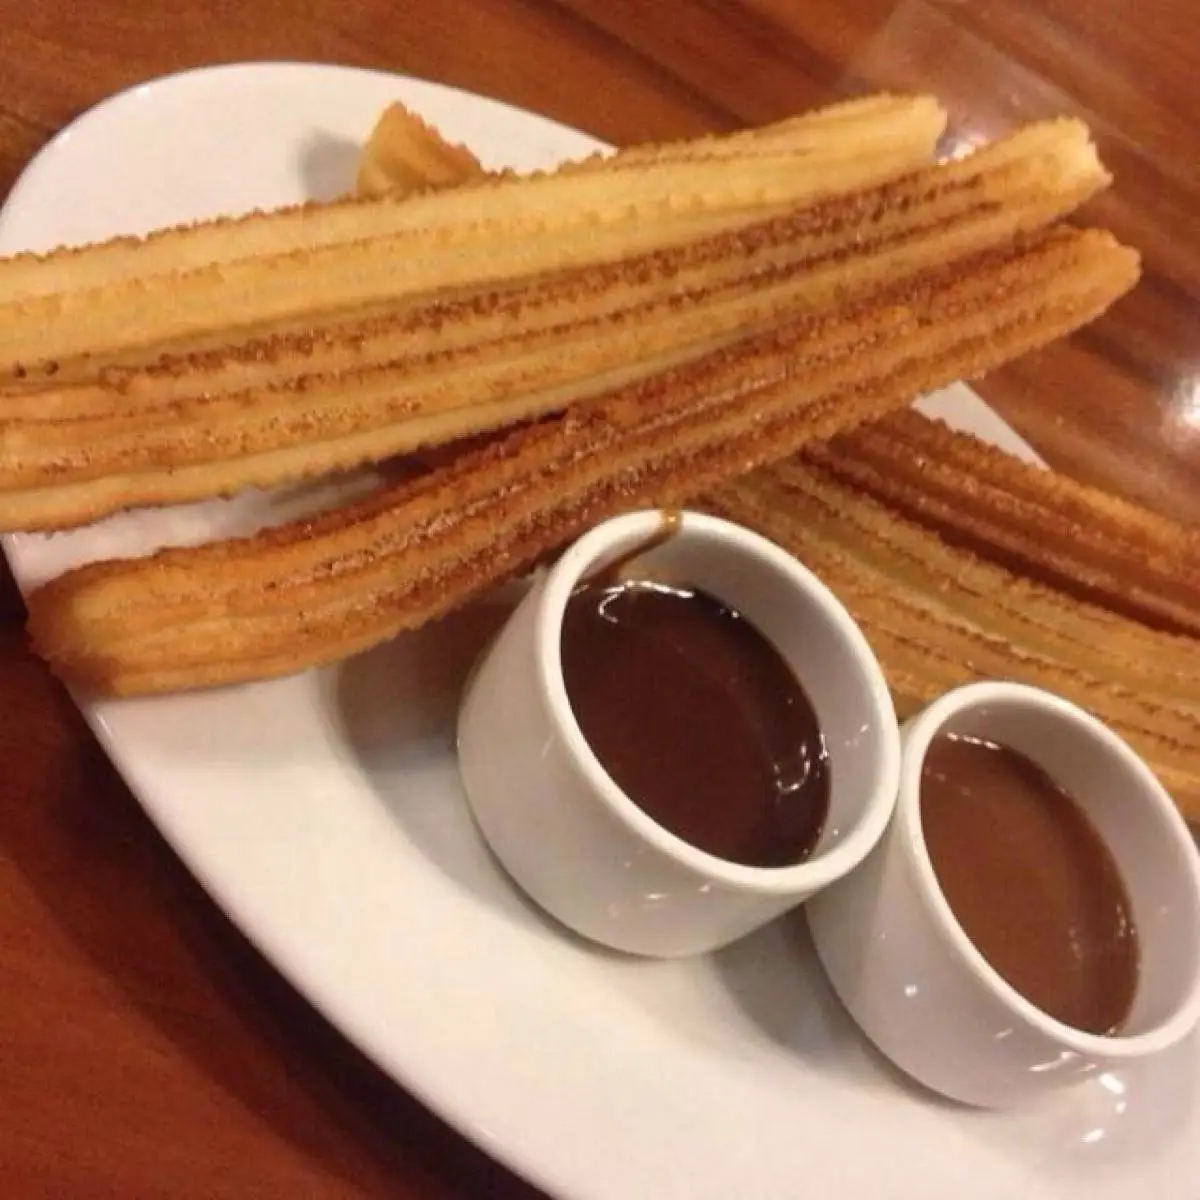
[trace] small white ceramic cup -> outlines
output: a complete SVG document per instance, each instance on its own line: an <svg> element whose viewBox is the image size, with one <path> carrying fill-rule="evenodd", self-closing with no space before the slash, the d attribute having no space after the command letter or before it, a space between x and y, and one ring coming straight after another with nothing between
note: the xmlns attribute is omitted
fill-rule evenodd
<svg viewBox="0 0 1200 1200"><path fill-rule="evenodd" d="M1012 683L980 683L951 691L904 725L900 796L890 830L854 874L815 898L806 913L821 962L844 1005L876 1046L905 1072L943 1095L978 1107L1001 1108L1017 1105L1043 1092L1169 1049L1188 1034L1200 1015L1200 859L1184 821L1149 769L1116 734L1073 704L1040 690ZM1121 1034L1095 1035L1066 1026L1035 1007L1001 977L967 938L938 886L920 825L919 792L924 757L932 739L943 732L982 737L1005 745L1037 763L1080 804L1111 851L1126 885L1140 942L1140 975L1133 1009Z"/></svg>
<svg viewBox="0 0 1200 1200"><path fill-rule="evenodd" d="M830 753L830 808L825 830L808 860L785 868L756 868L726 861L699 850L660 826L620 790L591 751L571 711L559 656L562 620L567 601L580 580L643 545L662 528L662 513L647 510L611 520L590 531L535 583L484 657L465 693L458 722L460 775L478 824L500 862L534 901L575 932L612 948L648 956L681 957L725 945L798 904L857 865L881 836L894 806L899 767L899 729L880 667L861 632L831 592L783 549L736 525L700 514L683 513L677 533L638 559L638 566L704 590L745 615L794 668L813 704Z"/></svg>

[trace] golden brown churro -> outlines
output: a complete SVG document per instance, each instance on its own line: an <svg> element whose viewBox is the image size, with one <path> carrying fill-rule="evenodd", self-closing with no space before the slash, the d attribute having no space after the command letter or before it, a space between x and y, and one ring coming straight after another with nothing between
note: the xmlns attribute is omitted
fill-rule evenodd
<svg viewBox="0 0 1200 1200"><path fill-rule="evenodd" d="M439 130L400 103L393 103L380 116L360 154L355 191L360 196L405 194L460 185L484 178L488 173L466 146L448 141ZM804 121L806 129L842 139L856 135L871 120L891 119L915 98L876 94L828 106L773 125L753 127L732 134L704 136L686 141L626 148L620 152L624 166L655 160L680 162L722 158L731 163L744 154L768 149L772 141L788 135L797 121ZM595 169L606 161L606 156L597 153L581 161L566 163L562 169L572 171ZM920 102L927 104L931 98L919 97ZM491 172L501 176L511 172Z"/></svg>
<svg viewBox="0 0 1200 1200"><path fill-rule="evenodd" d="M743 136L665 148L641 147L586 166L525 177L491 177L455 188L399 197L355 198L224 219L40 257L26 254L0 263L0 375L41 377L47 368L86 372L108 356L249 326L318 318L417 294L469 289L588 263L607 262L712 233L766 213L901 175L928 161L946 120L935 100L918 97L840 106L840 119L811 113Z"/></svg>
<svg viewBox="0 0 1200 1200"><path fill-rule="evenodd" d="M750 220L727 233L597 266L552 272L464 299L423 299L392 304L388 311L333 319L314 329L224 344L189 354L171 354L140 368L107 367L85 380L66 384L56 381L9 391L0 410L9 419L113 416L194 399L286 384L298 378L365 370L428 353L513 339L556 338L585 320L616 319L656 299L669 298L672 307L695 307L711 299L727 301L803 268L806 277L797 297L811 304L843 298L845 290L930 261L935 249L945 255L967 252L1068 213L1110 181L1082 124L1056 121L1031 126L960 161L915 172L891 184L844 193L770 218ZM644 307L637 310L639 324L648 317Z"/></svg>
<svg viewBox="0 0 1200 1200"><path fill-rule="evenodd" d="M918 392L979 374L1094 317L1137 279L1137 257L1104 233L1060 228L922 274L856 303L802 318L654 378L589 401L354 506L234 542L162 552L147 559L97 564L68 573L30 595L30 624L38 649L65 678L106 692L126 694L205 686L286 673L347 655L444 613L502 579L512 576L595 521L641 503L682 503L750 469L902 405Z"/></svg>
<svg viewBox="0 0 1200 1200"><path fill-rule="evenodd" d="M852 612L882 663L901 716L908 715L951 687L988 678L1014 679L1049 689L1073 700L1105 720L1145 757L1188 816L1200 820L1200 643L1195 638L1159 632L1042 582L1023 577L960 546L949 545L933 531L868 497L806 452L791 461L759 471L710 494L697 506L754 528L789 550L820 575ZM975 453L971 438L950 434L960 451ZM1047 492L1047 510L1063 501L1062 491ZM1068 513L1076 506L1069 499L1061 504Z"/></svg>
<svg viewBox="0 0 1200 1200"><path fill-rule="evenodd" d="M12 398L0 434L0 528L44 528L80 522L132 504L180 502L322 474L544 415L585 398L733 344L745 334L858 296L1032 230L1070 211L1107 182L1084 127L1071 121L1030 127L965 159L682 246L610 265L561 273L465 303L434 303L382 319L326 329L320 338L278 338L248 352L216 353Z"/></svg>
<svg viewBox="0 0 1200 1200"><path fill-rule="evenodd" d="M910 410L806 451L803 460L938 531L944 537L1086 600L1129 614L1142 621L1200 636L1200 532L1066 477L1025 463L981 441L955 434L947 427Z"/></svg>
<svg viewBox="0 0 1200 1200"><path fill-rule="evenodd" d="M383 112L361 152L356 179L356 193L362 197L409 193L434 188L453 187L479 179L485 174L483 167L466 146L450 143L433 127L399 103L394 103Z"/></svg>

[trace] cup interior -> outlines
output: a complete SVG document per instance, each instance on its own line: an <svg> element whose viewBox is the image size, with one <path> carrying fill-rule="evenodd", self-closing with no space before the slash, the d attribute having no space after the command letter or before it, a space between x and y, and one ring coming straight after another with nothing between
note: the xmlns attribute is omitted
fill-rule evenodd
<svg viewBox="0 0 1200 1200"><path fill-rule="evenodd" d="M623 579L653 579L702 590L741 613L775 647L799 679L813 705L827 746L831 799L825 828L811 856L797 867L737 868L742 871L779 874L829 863L835 868L843 853L860 859L879 837L892 810L898 774L898 733L894 711L882 672L859 629L832 594L818 579L778 547L729 523L688 512L674 536L628 563ZM556 630L561 624L563 606L577 580L630 552L659 526L659 514L645 514L650 520L633 526L558 581L560 594L548 594L547 625ZM553 647L552 691L559 689L568 708L557 640Z"/></svg>
<svg viewBox="0 0 1200 1200"><path fill-rule="evenodd" d="M1054 696L1013 685L982 685L976 699L952 708L945 720L927 725L905 764L901 804L907 818L919 822L918 793L925 749L933 738L944 733L988 739L1018 752L1039 766L1081 807L1113 855L1128 894L1139 939L1140 967L1133 1008L1122 1031L1103 1040L1116 1043L1141 1038L1175 1039L1178 1027L1193 1024L1200 1009L1200 869L1188 829L1151 771L1120 738L1087 714ZM920 839L933 888L938 885Z"/></svg>

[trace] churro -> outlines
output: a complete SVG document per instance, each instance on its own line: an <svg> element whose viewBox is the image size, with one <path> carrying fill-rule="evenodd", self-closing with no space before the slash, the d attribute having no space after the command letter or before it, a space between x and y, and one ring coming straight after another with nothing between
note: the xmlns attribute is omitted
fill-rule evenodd
<svg viewBox="0 0 1200 1200"><path fill-rule="evenodd" d="M435 188L454 187L480 178L485 174L482 165L466 146L448 142L438 130L401 104L395 102L382 113L361 152L356 178L356 193L362 197L415 192Z"/></svg>
<svg viewBox="0 0 1200 1200"><path fill-rule="evenodd" d="M948 539L1083 599L1128 614L1141 621L1200 636L1200 532L1063 475L1028 464L978 440L957 433L910 410L806 451L803 460L932 528Z"/></svg>
<svg viewBox="0 0 1200 1200"><path fill-rule="evenodd" d="M43 256L21 255L0 263L0 377L44 378L48 372L86 374L116 356L281 322L316 322L335 313L394 302L400 297L476 288L587 263L606 262L710 234L760 215L899 176L929 161L946 118L938 104L927 96L839 105L838 113L809 114L728 139L624 151L586 166L521 177L493 176L457 187L402 196L360 197L226 218Z"/></svg>
<svg viewBox="0 0 1200 1200"><path fill-rule="evenodd" d="M754 331L837 304L1009 239L1068 213L1109 181L1082 126L1073 121L1033 125L964 159L698 241L611 265L561 272L474 299L403 308L390 317L325 327L318 336L282 337L231 350L166 360L144 370L110 371L94 382L41 388L10 398L0 434L0 528L44 528L79 522L134 504L180 502L327 473L544 415L590 396L728 346Z"/></svg>
<svg viewBox="0 0 1200 1200"><path fill-rule="evenodd" d="M68 680L103 692L129 694L192 688L283 674L346 656L451 610L500 580L510 578L599 519L640 504L681 504L732 478L900 406L922 391L978 374L1086 323L1134 283L1137 257L1103 232L1057 229L932 270L857 302L799 318L663 374L593 399L354 505L248 538L158 553L146 559L92 564L55 579L29 596L30 626L38 651Z"/></svg>

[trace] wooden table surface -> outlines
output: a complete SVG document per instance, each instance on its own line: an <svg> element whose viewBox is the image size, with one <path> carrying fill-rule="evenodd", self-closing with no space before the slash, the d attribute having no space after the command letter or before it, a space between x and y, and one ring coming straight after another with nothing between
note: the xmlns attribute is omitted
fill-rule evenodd
<svg viewBox="0 0 1200 1200"><path fill-rule="evenodd" d="M1187 519L1200 519L1200 62L1189 0L1091 4L1072 0L854 0L308 0L213 0L161 5L142 0L0 0L0 197L34 152L64 124L109 93L167 72L223 60L314 59L395 69L500 97L621 143L759 123L833 97L882 85L940 92L964 137L991 135L1026 117L1067 110L1087 117L1119 184L1090 214L1144 251L1147 273L1136 293L1084 335L1022 363L987 383L985 393L1054 464ZM0 581L0 1186L4 1197L141 1198L526 1197L535 1194L448 1130L341 1041L239 936L173 858L108 765L66 697L24 647L20 601L5 572Z"/></svg>

